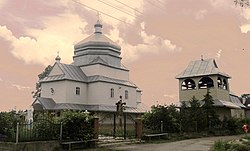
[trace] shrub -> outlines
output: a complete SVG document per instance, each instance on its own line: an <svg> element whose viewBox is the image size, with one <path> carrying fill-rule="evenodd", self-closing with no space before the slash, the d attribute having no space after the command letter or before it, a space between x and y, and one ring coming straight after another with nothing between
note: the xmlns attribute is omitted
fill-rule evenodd
<svg viewBox="0 0 250 151"><path fill-rule="evenodd" d="M61 120L63 129L63 139L70 140L88 140L93 139L94 135L93 120L93 116L90 116L88 113L82 112L67 111L63 113L63 116Z"/></svg>

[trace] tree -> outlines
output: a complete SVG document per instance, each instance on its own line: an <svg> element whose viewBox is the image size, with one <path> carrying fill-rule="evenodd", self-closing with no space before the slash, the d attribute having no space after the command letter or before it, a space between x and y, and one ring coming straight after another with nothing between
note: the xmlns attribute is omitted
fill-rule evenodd
<svg viewBox="0 0 250 151"><path fill-rule="evenodd" d="M249 7L250 3L249 0L234 0L235 5L237 6L240 5L238 6L245 7L243 6L248 7Z"/></svg>
<svg viewBox="0 0 250 151"><path fill-rule="evenodd" d="M214 102L213 98L210 94L210 92L208 88L206 95L205 93L204 98L202 101L205 103L202 106L203 110L205 114L205 122L207 126L207 128L210 128L212 123L218 122L219 120L219 118L217 114L216 113L214 105L213 107Z"/></svg>
<svg viewBox="0 0 250 151"><path fill-rule="evenodd" d="M36 84L36 90L32 92L33 96L33 98L40 97L41 93L41 83L39 81L46 77L47 76L48 76L51 71L53 67L54 66L48 65L50 66L47 66L43 72L38 75L39 80Z"/></svg>
<svg viewBox="0 0 250 151"><path fill-rule="evenodd" d="M144 114L143 117L143 124L145 127L146 128L156 132L160 132L158 131L161 130L161 122L163 125L163 131L171 132L175 132L179 131L179 121L178 123L179 117L179 111L178 111L176 106L174 105L166 106L168 105L157 105L151 107L151 111Z"/></svg>

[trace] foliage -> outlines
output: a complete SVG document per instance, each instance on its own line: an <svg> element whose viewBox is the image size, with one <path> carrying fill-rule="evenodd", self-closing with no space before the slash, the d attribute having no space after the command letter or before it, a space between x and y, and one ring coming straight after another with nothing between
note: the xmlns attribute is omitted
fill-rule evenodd
<svg viewBox="0 0 250 151"><path fill-rule="evenodd" d="M143 121L142 121L145 128L150 129L157 132L158 130L158 133L161 129L161 122L163 125L163 131L172 132L174 132L178 130L179 129L179 125L178 121L179 117L179 112L177 111L177 107L174 105L167 106L165 105L157 105L151 107L151 112L148 112L143 115Z"/></svg>
<svg viewBox="0 0 250 151"><path fill-rule="evenodd" d="M63 139L72 140L89 140L93 138L94 137L93 120L93 116L91 116L87 113L85 112L81 112L67 111L63 113L63 116L61 120L63 129Z"/></svg>
<svg viewBox="0 0 250 151"><path fill-rule="evenodd" d="M238 5L242 7L249 7L250 3L249 0L234 0L235 5L238 6Z"/></svg>
<svg viewBox="0 0 250 151"><path fill-rule="evenodd" d="M217 123L219 123L219 117L216 113L214 105L213 107L214 102L213 97L210 95L210 91L208 90L206 94L205 96L204 94L204 99L201 101L205 103L202 106L205 116L205 121L204 121L207 127L207 129L213 128L211 127Z"/></svg>
<svg viewBox="0 0 250 151"><path fill-rule="evenodd" d="M55 122L55 120L53 119L40 119L36 120L33 124L33 126L32 133L35 135L32 137L36 137L33 139L38 140L54 140L59 139L60 129L60 124Z"/></svg>
<svg viewBox="0 0 250 151"><path fill-rule="evenodd" d="M38 75L39 80L41 80L47 76L48 76L51 71L53 67L54 66L48 65L50 66L47 66L43 72ZM33 98L40 97L41 93L41 83L38 81L36 84L36 90L32 92L33 96Z"/></svg>
<svg viewBox="0 0 250 151"><path fill-rule="evenodd" d="M15 129L17 121L16 115L15 112L0 112L0 135L2 135L2 137L6 137L8 138L13 136L14 134Z"/></svg>
<svg viewBox="0 0 250 151"><path fill-rule="evenodd" d="M236 143L224 141L216 141L211 150L214 151L250 151L250 146L248 145Z"/></svg>

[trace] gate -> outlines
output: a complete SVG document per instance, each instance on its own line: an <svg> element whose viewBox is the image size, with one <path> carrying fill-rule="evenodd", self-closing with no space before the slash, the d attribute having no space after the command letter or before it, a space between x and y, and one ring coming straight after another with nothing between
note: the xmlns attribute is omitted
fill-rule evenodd
<svg viewBox="0 0 250 151"><path fill-rule="evenodd" d="M136 115L134 114L127 113L123 113L123 115L118 115L115 113L102 113L102 115L100 115L99 124L99 133L101 137L110 138L117 138L122 139L131 138L135 138L136 136L136 123L135 119Z"/></svg>

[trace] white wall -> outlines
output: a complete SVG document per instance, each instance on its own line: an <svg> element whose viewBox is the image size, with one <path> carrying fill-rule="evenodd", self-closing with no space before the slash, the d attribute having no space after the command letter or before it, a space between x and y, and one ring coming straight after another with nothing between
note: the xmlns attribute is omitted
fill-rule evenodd
<svg viewBox="0 0 250 151"><path fill-rule="evenodd" d="M52 98L53 98L56 103L66 103L66 81L54 81L56 82L42 83L41 84L41 97ZM54 93L51 93L51 88L55 89L54 90Z"/></svg>
<svg viewBox="0 0 250 151"><path fill-rule="evenodd" d="M96 64L94 65L81 67L82 71L88 76L99 75L108 77L116 79L125 80L129 81L129 71L127 71L119 69L108 67L100 64Z"/></svg>
<svg viewBox="0 0 250 151"><path fill-rule="evenodd" d="M79 82L71 81L66 81L66 99L67 103L71 103L82 104L84 103L85 104L87 103L88 93L87 89L87 85L88 84ZM76 95L76 87L79 87L80 89L80 95Z"/></svg>
<svg viewBox="0 0 250 151"><path fill-rule="evenodd" d="M63 81L58 81L46 83L42 83L42 86L41 97L53 98L56 103L87 103L87 85L84 83L72 81L65 80ZM76 95L76 87L80 87L80 95ZM54 93L51 93L51 88L55 89L54 90Z"/></svg>
<svg viewBox="0 0 250 151"><path fill-rule="evenodd" d="M123 102L126 102L126 105L132 107L136 107L137 97L137 95L136 88L120 85L113 84L109 83L101 82L97 82L93 83L90 83L88 87L88 93L89 91L88 99L88 103L91 104L97 104L114 105L119 101L119 97L122 96L123 100ZM114 88L114 96L112 99L111 96L111 88ZM125 99L125 90L128 90L128 99Z"/></svg>

